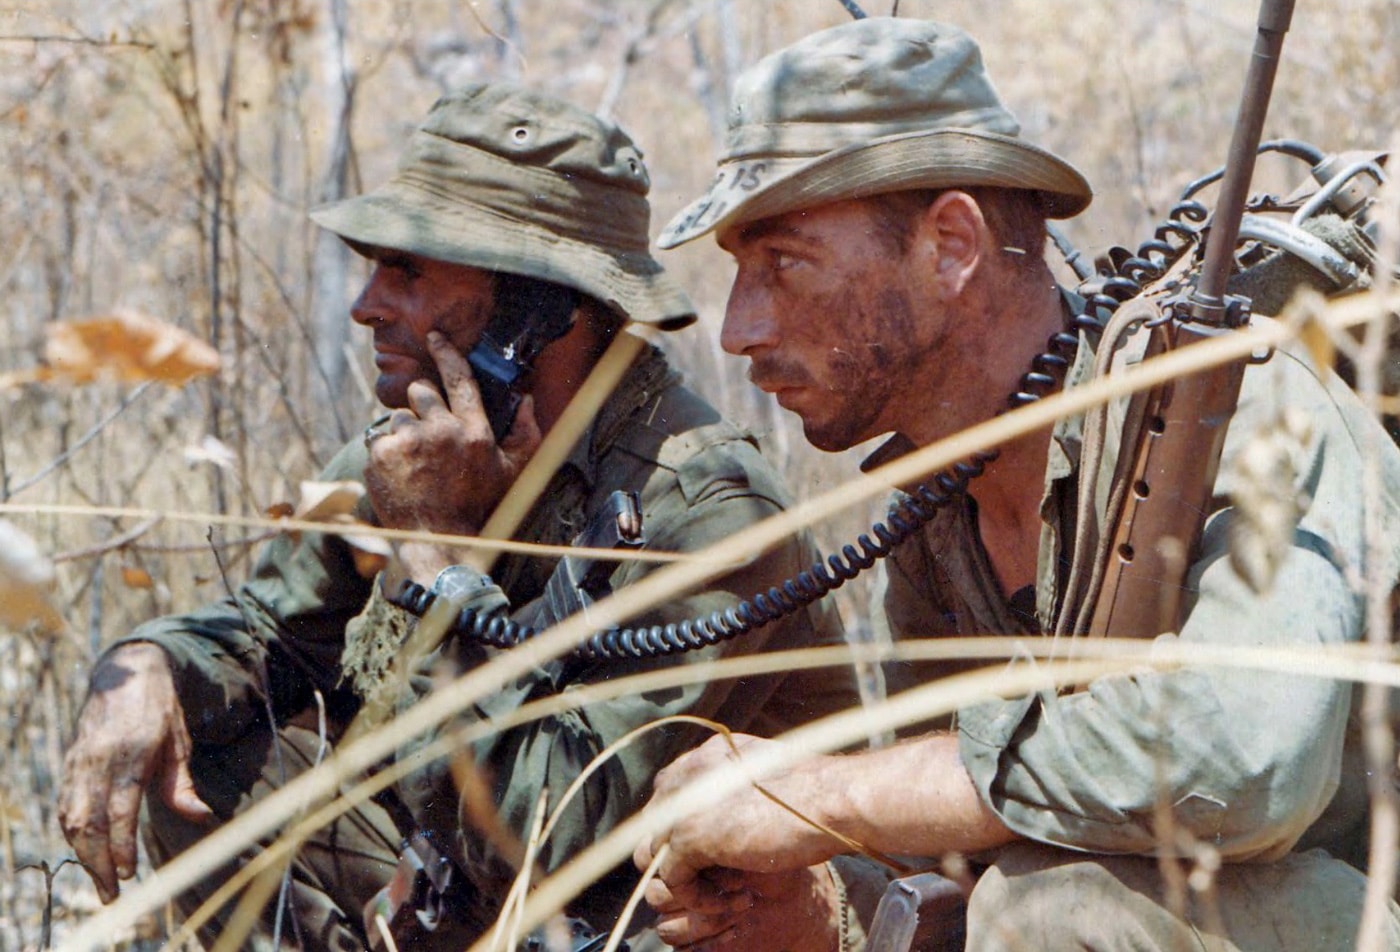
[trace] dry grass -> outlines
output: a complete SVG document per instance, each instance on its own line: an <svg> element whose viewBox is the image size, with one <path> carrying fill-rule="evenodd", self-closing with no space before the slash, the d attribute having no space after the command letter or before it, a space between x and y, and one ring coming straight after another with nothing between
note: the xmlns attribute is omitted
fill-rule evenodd
<svg viewBox="0 0 1400 952"><path fill-rule="evenodd" d="M0 500L256 514L293 493L369 414L367 344L344 314L364 271L308 223L305 210L327 197L384 179L406 134L441 89L469 78L516 77L611 111L648 151L657 226L707 183L724 86L733 70L813 29L846 19L837 0L555 0L446 5L359 0L336 22L337 3L224 0L220 3L51 1L0 10L0 157L6 254L0 256L7 333L0 345L0 373L35 365L46 322L131 308L177 323L216 345L226 364L218 380L182 389L38 386L4 392L0 426ZM1095 184L1100 198L1066 232L1087 250L1142 240L1183 183L1221 162L1254 27L1255 3L1242 1L903 0L902 15L933 15L969 26L982 41L991 72L1030 137L1073 159ZM56 561L65 632L53 639L19 631L0 633L0 707L10 727L0 751L0 950L39 947L50 881L58 934L95 907L93 898L52 817L61 753L93 656L141 619L215 599L246 567L249 533L101 518L34 516L16 519ZM1393 92L1400 77L1400 7L1385 0L1353 0L1345 4L1299 4L1266 132L1338 149L1385 146L1393 130ZM705 242L663 256L703 310L702 323L667 340L668 352L726 413L756 430L804 497L833 489L852 471L857 452L833 459L815 453L715 344L729 264ZM189 459L188 450L213 436L233 451L228 469ZM817 527L823 541L843 540L866 521L867 506ZM842 613L858 625L869 594L843 591ZM1283 190L1297 171L1264 164L1259 182ZM345 86L352 88L345 148L336 148Z"/></svg>

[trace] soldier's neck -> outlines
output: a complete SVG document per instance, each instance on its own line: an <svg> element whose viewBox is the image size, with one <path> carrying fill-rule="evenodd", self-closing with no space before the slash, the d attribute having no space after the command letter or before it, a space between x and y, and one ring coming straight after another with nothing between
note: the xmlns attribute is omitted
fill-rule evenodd
<svg viewBox="0 0 1400 952"><path fill-rule="evenodd" d="M987 465L986 472L969 487L978 502L978 525L980 536L1003 592L1008 596L1019 588L1035 582L1042 522L1040 512L1048 454L1048 431L1042 430L1027 435L1004 447L996 460Z"/></svg>

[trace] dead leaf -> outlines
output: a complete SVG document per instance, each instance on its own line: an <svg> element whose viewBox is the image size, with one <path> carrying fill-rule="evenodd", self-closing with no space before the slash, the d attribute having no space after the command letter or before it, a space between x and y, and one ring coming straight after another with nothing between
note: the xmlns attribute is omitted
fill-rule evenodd
<svg viewBox="0 0 1400 952"><path fill-rule="evenodd" d="M45 630L56 631L62 627L62 618L52 604L50 596L54 581L54 571L51 563L42 554L32 538L8 521L0 520L0 624L19 629L37 621Z"/></svg>
<svg viewBox="0 0 1400 952"><path fill-rule="evenodd" d="M378 537L346 534L342 536L350 547L352 556L357 573L364 578L372 578L388 567L392 558L392 549L385 540ZM382 547L378 545L364 546L364 542L383 543Z"/></svg>
<svg viewBox="0 0 1400 952"><path fill-rule="evenodd" d="M265 515L271 519L277 519L290 517L294 515L295 511L295 507L286 502L279 502L271 505L265 511Z"/></svg>
<svg viewBox="0 0 1400 952"><path fill-rule="evenodd" d="M363 533L357 533L348 530L340 534L348 543L366 552L388 557L392 555L392 546L389 540L381 536ZM356 522L348 522L347 526L364 526L367 524Z"/></svg>
<svg viewBox="0 0 1400 952"><path fill-rule="evenodd" d="M301 499L294 512L296 518L307 521L330 521L336 517L353 515L356 506L365 494L365 488L361 483L354 481L327 482L303 481L301 485Z"/></svg>
<svg viewBox="0 0 1400 952"><path fill-rule="evenodd" d="M207 462L227 471L232 471L237 460L235 453L226 445L212 435L205 434L197 445L187 446L184 451L184 457L187 463L192 465L202 462Z"/></svg>
<svg viewBox="0 0 1400 952"><path fill-rule="evenodd" d="M40 366L0 374L0 389L7 389L18 388L31 383L41 383L51 379L53 375L50 368Z"/></svg>
<svg viewBox="0 0 1400 952"><path fill-rule="evenodd" d="M148 590L154 588L154 582L150 574L145 570L136 566L123 566L120 571L123 582L128 588Z"/></svg>
<svg viewBox="0 0 1400 952"><path fill-rule="evenodd" d="M354 532L354 528L368 525L353 517L356 507L365 495L365 488L361 483L353 481L331 482L304 481L301 485L301 500L294 514L297 518L308 521L322 522L338 527L337 531L350 547L357 571L362 577L371 578L387 567L393 556L393 547L384 537Z"/></svg>
<svg viewBox="0 0 1400 952"><path fill-rule="evenodd" d="M55 376L76 383L87 383L103 376L126 382L158 381L173 386L182 386L191 380L218 372L220 364L218 354L210 345L182 329L145 315L123 310L108 316L76 321L59 321L48 324L45 357Z"/></svg>

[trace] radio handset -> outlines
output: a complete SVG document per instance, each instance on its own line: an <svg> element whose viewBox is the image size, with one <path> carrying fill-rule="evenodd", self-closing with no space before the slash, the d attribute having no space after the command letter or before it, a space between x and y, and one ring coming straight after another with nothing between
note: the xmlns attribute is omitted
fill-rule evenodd
<svg viewBox="0 0 1400 952"><path fill-rule="evenodd" d="M573 288L505 273L496 275L495 308L492 318L467 358L475 376L484 409L497 442L501 442L511 428L536 358L547 345L565 334L571 327L580 295Z"/></svg>

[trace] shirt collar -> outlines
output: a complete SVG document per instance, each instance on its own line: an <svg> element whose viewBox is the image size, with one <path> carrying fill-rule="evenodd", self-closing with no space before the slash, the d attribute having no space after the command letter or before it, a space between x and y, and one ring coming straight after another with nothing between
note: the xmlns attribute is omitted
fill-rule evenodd
<svg viewBox="0 0 1400 952"><path fill-rule="evenodd" d="M588 426L583 430L561 466L572 471L590 492L597 483L599 464L626 431L636 413L657 400L660 394L679 379L659 349L648 344L634 361Z"/></svg>

